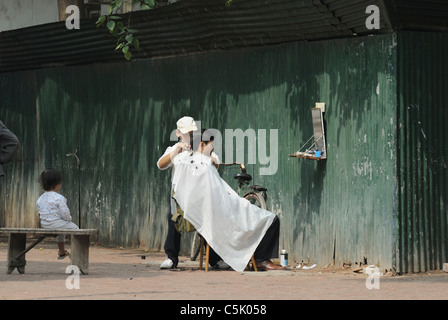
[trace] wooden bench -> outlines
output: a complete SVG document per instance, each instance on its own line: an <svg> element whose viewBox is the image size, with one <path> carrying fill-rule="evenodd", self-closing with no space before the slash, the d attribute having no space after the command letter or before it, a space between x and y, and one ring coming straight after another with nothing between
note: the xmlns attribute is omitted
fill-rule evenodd
<svg viewBox="0 0 448 320"><path fill-rule="evenodd" d="M9 236L8 247L8 266L7 273L11 274L16 267L20 274L25 274L25 264L26 266L25 254L43 240L47 237L54 237L60 234L71 235L71 250L70 257L72 264L77 266L83 274L88 274L89 268L89 237L98 233L98 229L52 229L30 228L0 228L0 234L6 234ZM39 238L26 248L26 235L37 235Z"/></svg>

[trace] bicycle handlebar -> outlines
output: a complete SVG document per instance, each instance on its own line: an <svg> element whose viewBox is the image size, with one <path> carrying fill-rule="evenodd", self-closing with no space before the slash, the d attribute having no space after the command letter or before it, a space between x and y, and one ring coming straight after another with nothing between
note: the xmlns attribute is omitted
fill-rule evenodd
<svg viewBox="0 0 448 320"><path fill-rule="evenodd" d="M245 164L239 163L222 163L219 165L228 166L239 165L243 171L244 170L246 169L244 165Z"/></svg>

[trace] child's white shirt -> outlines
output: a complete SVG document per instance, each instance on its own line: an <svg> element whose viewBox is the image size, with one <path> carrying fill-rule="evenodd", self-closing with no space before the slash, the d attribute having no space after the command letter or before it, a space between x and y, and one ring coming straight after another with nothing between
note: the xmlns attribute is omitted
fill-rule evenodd
<svg viewBox="0 0 448 320"><path fill-rule="evenodd" d="M47 191L39 197L36 203L39 214L41 220L50 221L61 219L67 221L71 221L72 217L71 217L69 208L67 206L67 199L63 196L53 191Z"/></svg>

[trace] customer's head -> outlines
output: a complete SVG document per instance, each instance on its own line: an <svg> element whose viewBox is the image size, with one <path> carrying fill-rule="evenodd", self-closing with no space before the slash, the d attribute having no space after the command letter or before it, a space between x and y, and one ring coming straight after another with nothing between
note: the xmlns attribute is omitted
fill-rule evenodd
<svg viewBox="0 0 448 320"><path fill-rule="evenodd" d="M214 139L214 137L212 131L205 129L200 129L202 130L197 130L193 132L193 138L191 144L191 149L200 152L208 156L211 154L214 149L213 143Z"/></svg>
<svg viewBox="0 0 448 320"><path fill-rule="evenodd" d="M43 171L42 172L39 177L38 180L42 187L45 191L58 191L60 188L62 184L62 174L56 169L52 168L48 168Z"/></svg>

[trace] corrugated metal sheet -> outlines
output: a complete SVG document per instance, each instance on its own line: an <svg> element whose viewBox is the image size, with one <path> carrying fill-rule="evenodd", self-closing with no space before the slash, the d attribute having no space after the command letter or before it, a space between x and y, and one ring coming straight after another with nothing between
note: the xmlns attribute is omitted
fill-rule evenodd
<svg viewBox="0 0 448 320"><path fill-rule="evenodd" d="M11 171L11 179L23 179L28 182L4 208L10 224L23 225L22 217L30 213L39 194L38 186L33 182L40 170L47 165L59 166L68 180L61 192L68 197L71 204L79 198L82 227L101 229L98 241L110 245L133 246L138 244L151 249L161 249L166 238L170 173L157 170L156 161L170 143L169 135L179 117L188 114L202 121L202 126L220 129L265 129L269 138L271 129L278 130L278 170L273 176L261 176L259 169L268 165L247 164L255 183L265 185L269 191L268 208L281 216L281 246L290 252L291 262L309 259L319 264L367 261L389 268L392 264L393 231L396 110L390 107L396 100L396 38L392 35L316 42L299 42L279 46L165 59L74 67L52 68L30 72L1 75L1 96L7 98L0 108L0 116L11 129L16 129L26 145L36 143L34 158L26 158L31 165L22 171L15 167ZM327 102L326 122L328 161L320 162L288 157L313 135L311 112L315 102ZM36 89L26 91L27 100L9 90L17 85L22 77L29 77ZM81 162L81 169L77 169L75 158L65 156L76 149ZM10 112L28 118L28 122L16 123ZM27 211L13 209L17 203L26 203ZM188 249L188 241L182 241L183 250Z"/></svg>
<svg viewBox="0 0 448 320"><path fill-rule="evenodd" d="M447 137L448 109L447 87L448 83L448 34L412 33L399 33L398 51L400 59L398 67L399 111L399 129L398 133L399 145L398 170L399 184L399 243L398 268L404 272L418 272L439 269L448 261L448 213L447 209L448 199L447 185L448 171L448 141Z"/></svg>
<svg viewBox="0 0 448 320"><path fill-rule="evenodd" d="M14 161L5 165L5 176L0 179L0 225L4 226L15 225L24 225L32 227L38 227L38 217L35 213L35 196L39 191L40 188L36 182L39 175L35 174L39 167L39 138L36 129L36 124L38 121L36 114L36 96L34 88L34 77L32 72L19 72L6 78L0 77L0 95L1 99L0 112L0 117L11 131L15 133L19 138L20 142L20 147L18 152L14 158Z"/></svg>
<svg viewBox="0 0 448 320"><path fill-rule="evenodd" d="M255 47L304 40L317 40L385 33L395 30L437 30L448 31L447 18L448 8L444 1L428 1L340 0L271 0L267 1L251 0L237 0L228 8L223 0L183 0L171 5L152 10L132 13L132 27L140 30L139 37L142 50L134 56L138 59L172 56L249 47ZM95 62L120 61L124 58L120 53L115 52L115 40L104 28L99 30L95 26L96 19L82 20L80 30L67 30L64 22L43 25L0 33L0 73L5 72L55 66L86 64ZM380 30L367 30L365 23L367 18L366 9L368 5L377 5L381 9ZM418 20L414 14L419 13ZM122 17L127 20L127 14Z"/></svg>
<svg viewBox="0 0 448 320"><path fill-rule="evenodd" d="M444 0L427 0L423 1L419 0L395 0L393 2L396 8L396 12L399 12L399 19L397 27L406 30L442 31L447 32L448 30L448 2Z"/></svg>
<svg viewBox="0 0 448 320"><path fill-rule="evenodd" d="M329 11L333 13L335 17L338 17L339 21L355 34L364 35L369 32L365 26L366 20L369 14L366 14L366 8L370 5L376 5L380 10L380 28L379 32L385 33L390 31L393 27L392 25L388 24L388 20L385 17L384 11L381 15L381 10L383 9L381 1L348 0L321 0L327 7ZM370 33L377 33L373 29Z"/></svg>
<svg viewBox="0 0 448 320"><path fill-rule="evenodd" d="M286 1L282 0L262 1L249 0L237 1L229 8L225 7L225 2L220 0L181 1L172 5L148 11L132 13L132 27L140 30L139 37L142 50L136 57L157 57L252 46L259 46L306 39L329 38L353 34L346 28L340 27L340 24L324 6L317 7L312 1ZM104 29L98 30L95 26L95 19L81 21L81 30L67 30L64 22L0 33L0 41L2 46L0 64L1 72L61 64L65 65L122 59L122 55L114 53L115 41Z"/></svg>
<svg viewBox="0 0 448 320"><path fill-rule="evenodd" d="M36 226L35 203L40 191L35 179L43 168L51 165L62 169L65 178L62 192L69 200L75 220L82 226L100 228L99 241L111 245L136 246L160 249L164 241L168 208L169 173L157 170L155 162L169 144L169 134L179 116L189 114L203 121L203 126L220 129L279 129L278 173L272 176L259 176L260 165L247 165L256 182L269 188L269 208L281 216L281 246L290 252L291 261L310 260L320 264L366 261L405 272L437 269L447 259L446 176L446 121L447 45L446 34L404 33L321 41L296 41L346 36L362 28L361 2L337 1L247 1L236 1L237 7L229 11L219 2L183 1L168 9L135 14L136 27L146 31L141 37L145 48L140 57L166 57L162 59L140 59L129 64L113 52L113 40L92 25L83 27L81 32L70 32L60 23L1 33L0 117L20 138L22 146L15 162L8 165L9 174L0 183L1 196L6 199L1 205L0 223L10 226ZM327 162L317 162L287 157L312 135L311 110L315 102L326 102ZM438 14L432 7L426 10L422 2L412 1L428 17ZM399 28L407 27L401 17L391 15L389 20ZM76 150L82 163L78 168L75 158L66 156ZM11 72L9 71L47 66L42 70ZM379 5L400 9L381 0ZM121 61L117 63L92 64L92 62ZM208 52L200 55L181 55L195 52ZM423 23L418 28L432 28ZM242 47L246 50L223 50ZM49 37L54 41L42 42Z"/></svg>

